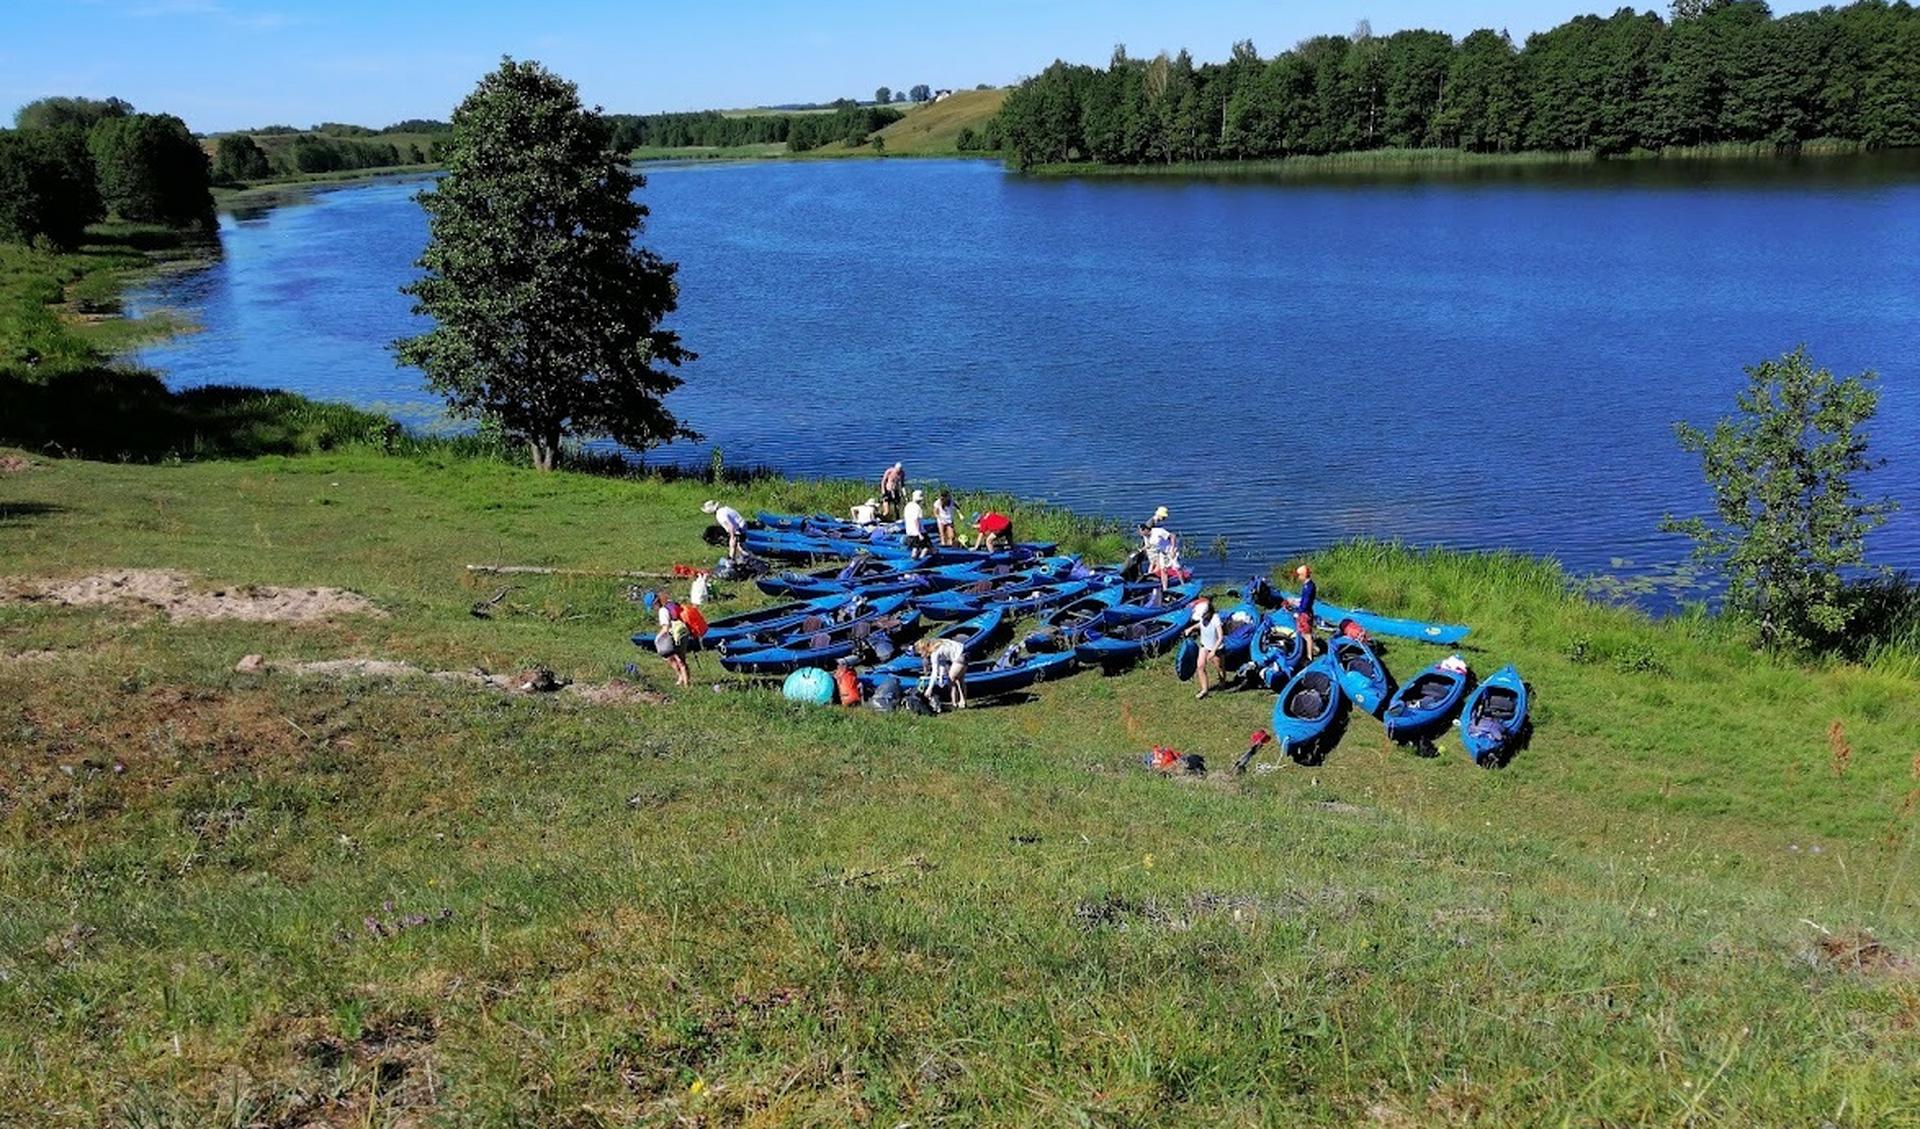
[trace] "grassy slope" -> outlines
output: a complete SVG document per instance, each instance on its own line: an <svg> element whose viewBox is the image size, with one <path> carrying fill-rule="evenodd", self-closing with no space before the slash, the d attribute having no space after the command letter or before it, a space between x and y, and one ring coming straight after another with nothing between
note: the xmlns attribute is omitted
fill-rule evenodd
<svg viewBox="0 0 1920 1129"><path fill-rule="evenodd" d="M1395 752L1362 720L1323 768L1191 782L1152 779L1135 762L1147 744L1166 741L1224 764L1270 706L1263 693L1197 701L1161 667L1046 686L1036 702L929 721L791 708L764 692L687 691L654 708L497 698L428 685L330 685L230 672L235 658L376 656L504 671L540 661L583 681L617 676L631 659L663 690L662 670L625 641L641 620L614 580L524 578L493 622L466 611L494 587L458 568L474 558L614 568L700 560L701 484L536 475L492 461L343 454L149 468L64 461L9 478L0 575L78 573L108 565L180 566L215 584L338 584L371 594L393 617L310 628L230 623L173 626L127 611L0 606L0 652L61 651L49 664L0 663L0 731L11 736L0 837L0 1101L75 1125L117 1114L254 1116L309 1100L330 1117L380 1119L434 1103L450 1119L609 1122L625 1117L1150 1122L1376 1117L1474 1121L1739 1119L1870 1124L1912 1116L1920 999L1910 975L1840 971L1808 956L1816 931L1872 925L1899 948L1915 944L1915 683L1899 673L1762 664L1706 622L1659 624L1567 600L1538 565L1351 548L1320 559L1328 595L1474 621L1477 665L1517 660L1540 692L1539 738L1504 774ZM752 505L837 504L845 488L761 482L741 498ZM446 908L452 920L379 940L361 922ZM1388 654L1403 675L1429 655L1411 643ZM1837 772L1827 727L1838 719L1851 759Z"/></svg>
<svg viewBox="0 0 1920 1129"><path fill-rule="evenodd" d="M981 91L959 91L940 102L919 106L878 133L886 142L886 152L890 155L951 155L959 153L954 144L961 129L971 127L977 132L983 129L987 120L997 113L1008 92L1006 87Z"/></svg>

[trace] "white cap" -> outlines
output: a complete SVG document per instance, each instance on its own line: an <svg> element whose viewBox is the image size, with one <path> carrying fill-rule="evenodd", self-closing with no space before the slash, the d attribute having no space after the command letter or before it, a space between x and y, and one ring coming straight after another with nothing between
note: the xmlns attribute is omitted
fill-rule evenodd
<svg viewBox="0 0 1920 1129"><path fill-rule="evenodd" d="M914 489L911 494L911 500L916 501L922 501L924 496L922 489Z"/></svg>
<svg viewBox="0 0 1920 1129"><path fill-rule="evenodd" d="M867 506L876 506L878 503L876 498L870 496L864 504Z"/></svg>
<svg viewBox="0 0 1920 1129"><path fill-rule="evenodd" d="M711 499L704 502L701 508L704 513L711 514L717 512L720 504L716 501Z"/></svg>

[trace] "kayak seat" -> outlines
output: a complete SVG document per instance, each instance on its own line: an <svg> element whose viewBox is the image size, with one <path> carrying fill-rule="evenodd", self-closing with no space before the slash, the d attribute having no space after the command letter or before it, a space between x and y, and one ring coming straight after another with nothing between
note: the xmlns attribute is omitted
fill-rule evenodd
<svg viewBox="0 0 1920 1129"><path fill-rule="evenodd" d="M812 633L822 631L827 625L827 621L819 615L808 615L801 623L800 628L802 632Z"/></svg>
<svg viewBox="0 0 1920 1129"><path fill-rule="evenodd" d="M830 633L822 631L814 634L808 640L808 649L819 650L824 650L832 645L833 641Z"/></svg>

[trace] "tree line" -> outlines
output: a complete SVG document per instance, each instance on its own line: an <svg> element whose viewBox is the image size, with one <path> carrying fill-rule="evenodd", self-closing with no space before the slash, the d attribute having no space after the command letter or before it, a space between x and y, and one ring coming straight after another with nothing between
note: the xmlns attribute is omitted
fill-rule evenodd
<svg viewBox="0 0 1920 1129"><path fill-rule="evenodd" d="M0 239L68 248L79 244L87 226L110 215L129 221L157 223L182 228L211 228L214 222L208 157L181 119L173 115L141 113L124 100L56 97L31 102L16 113L14 129L0 131Z"/></svg>
<svg viewBox="0 0 1920 1129"><path fill-rule="evenodd" d="M791 152L804 152L837 141L855 145L863 144L870 134L905 116L891 107L858 105L850 100L840 100L830 112L778 114L727 115L717 111L707 111L638 115L616 114L604 116L612 128L615 151L628 152L641 148L731 147L758 144L784 144Z"/></svg>
<svg viewBox="0 0 1920 1129"><path fill-rule="evenodd" d="M1140 60L1117 48L1105 69L1057 61L1012 91L996 121L1003 140L1022 166L1082 160L1116 164L1269 158L1383 148L1456 148L1478 152L1587 150L1603 155L1730 142L1790 146L1816 138L1851 139L1875 148L1920 145L1920 11L1906 1L1869 0L1774 18L1764 0L1677 0L1670 19L1624 7L1609 17L1582 15L1516 45L1504 31L1478 30L1457 41L1444 32L1412 30L1374 37L1364 20L1352 36L1317 35L1270 59L1242 40L1224 62L1196 65L1187 51Z"/></svg>

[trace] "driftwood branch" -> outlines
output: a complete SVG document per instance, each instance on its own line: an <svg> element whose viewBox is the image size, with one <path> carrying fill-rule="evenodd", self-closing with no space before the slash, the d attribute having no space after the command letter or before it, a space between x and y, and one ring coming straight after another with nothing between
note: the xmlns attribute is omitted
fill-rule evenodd
<svg viewBox="0 0 1920 1129"><path fill-rule="evenodd" d="M465 568L468 572L495 575L538 575L671 580L684 578L672 572L652 571L595 570L516 565L466 564Z"/></svg>

